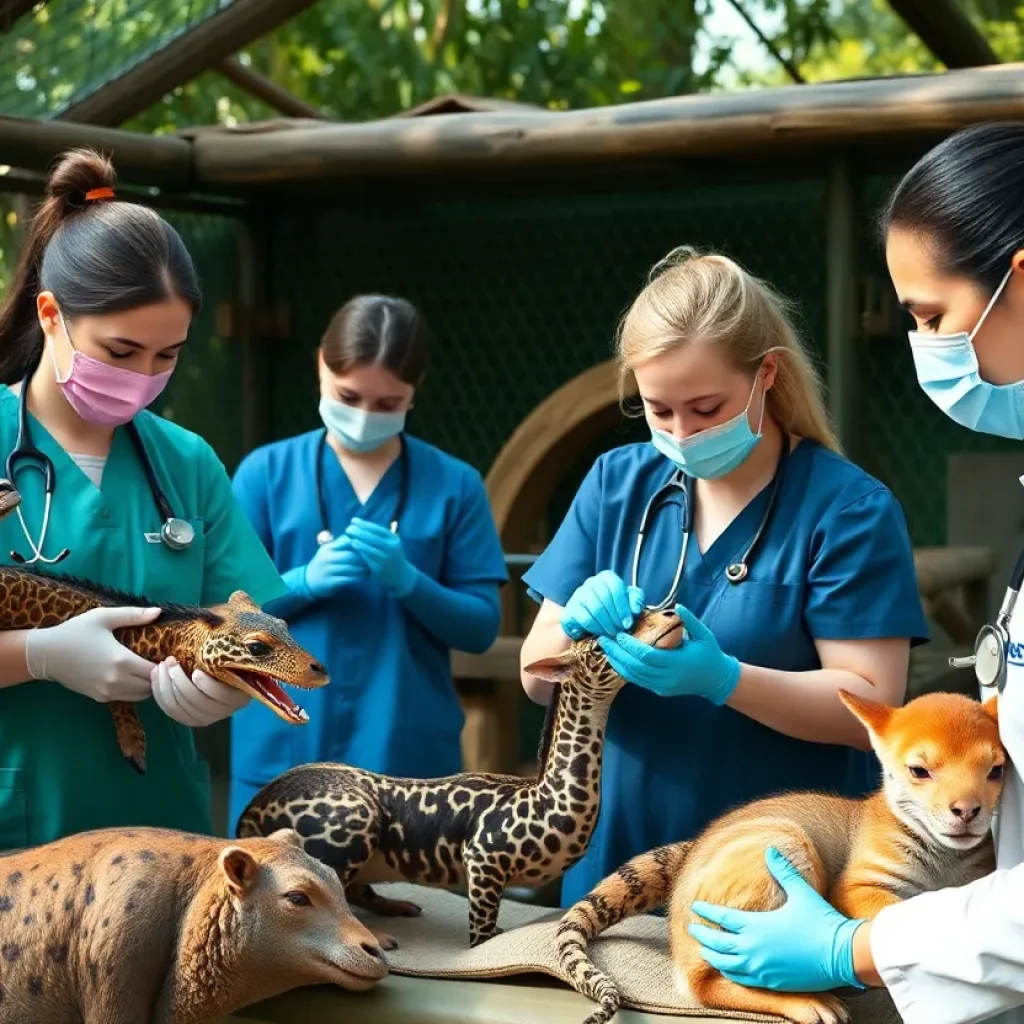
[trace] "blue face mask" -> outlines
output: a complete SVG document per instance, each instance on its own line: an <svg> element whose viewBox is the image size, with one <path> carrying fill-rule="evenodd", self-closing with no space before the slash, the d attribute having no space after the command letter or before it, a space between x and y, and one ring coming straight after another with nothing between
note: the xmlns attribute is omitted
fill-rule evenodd
<svg viewBox="0 0 1024 1024"><path fill-rule="evenodd" d="M319 412L326 428L348 450L358 453L373 451L403 431L406 415L404 411L392 413L368 412L322 395L319 406Z"/></svg>
<svg viewBox="0 0 1024 1024"><path fill-rule="evenodd" d="M926 395L953 421L971 430L1017 440L1024 440L1024 381L1006 385L994 385L981 378L973 340L1012 274L1012 267L997 289L973 331L947 335L939 335L912 331L908 334L919 382Z"/></svg>
<svg viewBox="0 0 1024 1024"><path fill-rule="evenodd" d="M731 419L704 430L681 441L661 430L652 429L652 445L687 475L699 479L714 479L724 476L742 464L761 438L767 392L762 392L762 407L758 430L756 434L749 428L748 411L757 383L756 379L746 409Z"/></svg>

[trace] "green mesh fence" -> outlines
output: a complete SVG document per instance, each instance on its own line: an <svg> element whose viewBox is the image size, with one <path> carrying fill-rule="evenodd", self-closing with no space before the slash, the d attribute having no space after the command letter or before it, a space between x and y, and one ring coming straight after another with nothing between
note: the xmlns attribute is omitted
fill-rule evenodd
<svg viewBox="0 0 1024 1024"><path fill-rule="evenodd" d="M230 4L229 0L50 0L44 5L18 20L0 39L0 114L48 120L166 47L170 43Z"/></svg>
<svg viewBox="0 0 1024 1024"><path fill-rule="evenodd" d="M285 436L317 425L316 384L312 353L332 313L354 293L369 291L397 292L421 306L433 330L432 368L410 423L411 429L485 472L521 419L556 388L611 355L614 327L653 264L675 246L685 244L722 249L803 301L809 336L821 338L824 312L823 188L818 182L804 181L775 186L743 186L495 201L434 203L399 211L282 211L275 222L274 278L293 307L293 344L275 356L274 435Z"/></svg>

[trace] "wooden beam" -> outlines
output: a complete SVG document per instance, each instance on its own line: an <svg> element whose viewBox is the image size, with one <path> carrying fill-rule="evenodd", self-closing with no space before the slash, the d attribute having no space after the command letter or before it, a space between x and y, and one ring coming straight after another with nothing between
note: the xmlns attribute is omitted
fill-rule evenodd
<svg viewBox="0 0 1024 1024"><path fill-rule="evenodd" d="M151 57L120 75L88 96L66 108L59 116L60 120L106 125L118 125L151 106L172 90L186 83L310 7L317 0L234 0L231 4L170 43Z"/></svg>
<svg viewBox="0 0 1024 1024"><path fill-rule="evenodd" d="M999 59L986 38L965 12L958 0L889 0L891 7L904 21L938 60L951 69L998 64Z"/></svg>
<svg viewBox="0 0 1024 1024"><path fill-rule="evenodd" d="M318 119L323 119L324 115L316 108L306 103L269 79L245 66L232 56L221 61L215 66L215 70L245 92L281 113L294 117Z"/></svg>
<svg viewBox="0 0 1024 1024"><path fill-rule="evenodd" d="M0 33L5 33L11 30L19 20L33 10L40 0L0 0Z"/></svg>
<svg viewBox="0 0 1024 1024"><path fill-rule="evenodd" d="M0 164L27 170L46 172L61 153L72 148L89 146L111 157L121 179L127 184L155 186L187 192L191 186L191 146L184 138L151 136L114 129L58 122L43 122L0 116Z"/></svg>
<svg viewBox="0 0 1024 1024"><path fill-rule="evenodd" d="M196 174L210 186L254 186L373 176L377 178L476 170L507 171L529 167L619 165L645 158L671 159L746 154L755 159L785 147L804 148L933 137L975 122L992 119L1024 119L1024 62L937 74L693 95L571 111L469 113L426 119L392 119L352 124L333 122L263 131L223 129L181 134L193 138Z"/></svg>

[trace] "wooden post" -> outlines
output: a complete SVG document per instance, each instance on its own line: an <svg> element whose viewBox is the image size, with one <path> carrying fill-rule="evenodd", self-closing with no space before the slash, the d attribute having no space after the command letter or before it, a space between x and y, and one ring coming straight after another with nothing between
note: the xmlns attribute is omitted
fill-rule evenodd
<svg viewBox="0 0 1024 1024"><path fill-rule="evenodd" d="M857 415L856 356L855 303L857 238L855 193L849 160L841 157L832 166L827 187L827 311L828 321L827 340L828 368L827 377L831 415L841 443L851 458L856 458L851 449L855 445Z"/></svg>
<svg viewBox="0 0 1024 1024"><path fill-rule="evenodd" d="M217 72L250 95L282 113L295 117L315 119L323 119L324 115L316 108L299 99L283 88L264 76L243 65L235 57L228 57L218 63L215 68Z"/></svg>
<svg viewBox="0 0 1024 1024"><path fill-rule="evenodd" d="M949 69L998 64L999 59L986 38L966 13L958 0L889 0L890 6L920 38L933 55Z"/></svg>
<svg viewBox="0 0 1024 1024"><path fill-rule="evenodd" d="M59 116L59 120L108 125L120 124L155 104L164 96L294 17L312 5L317 0L233 0L146 60L129 69L84 98L66 108Z"/></svg>

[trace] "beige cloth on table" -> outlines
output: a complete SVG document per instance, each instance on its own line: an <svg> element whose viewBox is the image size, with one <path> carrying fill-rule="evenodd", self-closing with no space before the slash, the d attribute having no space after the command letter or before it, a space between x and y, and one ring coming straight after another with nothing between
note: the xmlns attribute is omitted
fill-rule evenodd
<svg viewBox="0 0 1024 1024"><path fill-rule="evenodd" d="M485 979L540 972L565 982L557 965L555 934L562 911L503 900L498 922L503 932L472 950L468 943L468 903L464 895L403 883L374 885L375 892L392 899L412 901L422 907L422 915L414 918L382 917L356 908L356 912L367 926L394 936L400 947L386 954L392 973L411 977ZM747 1013L729 1013L706 1008L676 988L672 963L668 951L666 921L653 915L644 915L616 924L591 944L590 954L595 964L616 982L625 1007L666 1015L736 1021L781 1022L777 1017ZM901 1019L885 989L853 994L847 1001L855 1024L900 1024ZM581 1007L581 1023L595 1005Z"/></svg>

